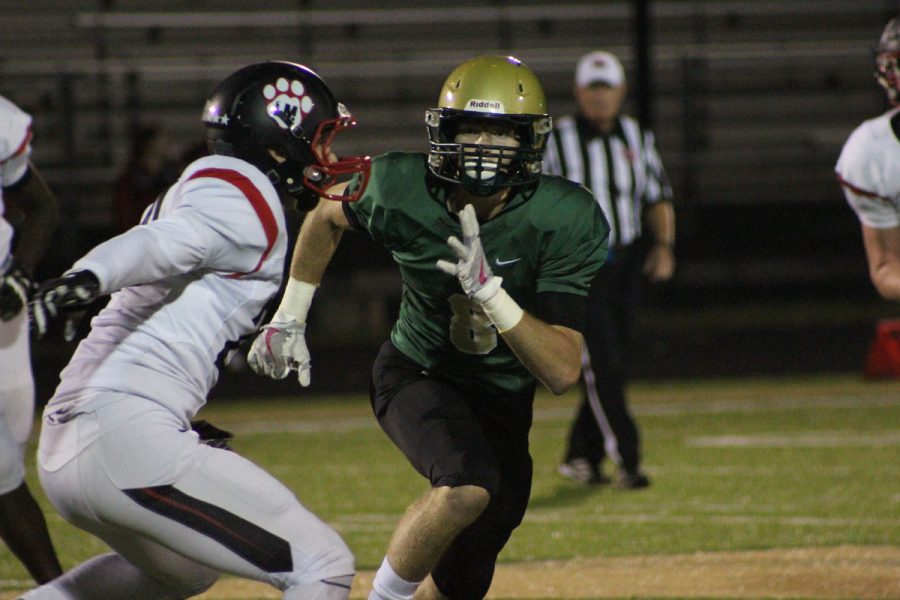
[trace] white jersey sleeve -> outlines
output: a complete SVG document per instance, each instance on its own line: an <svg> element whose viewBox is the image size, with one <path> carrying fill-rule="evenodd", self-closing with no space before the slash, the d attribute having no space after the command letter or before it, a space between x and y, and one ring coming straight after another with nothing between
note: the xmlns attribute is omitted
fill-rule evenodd
<svg viewBox="0 0 900 600"><path fill-rule="evenodd" d="M900 226L900 143L897 133L900 128L900 108L892 110L877 118L866 121L854 130L844 145L836 166L836 174L844 192L846 200L856 213L861 223L871 228L891 228Z"/></svg>
<svg viewBox="0 0 900 600"><path fill-rule="evenodd" d="M146 222L98 246L75 264L72 270L89 269L97 275L103 293L109 293L128 286L153 282L201 268L224 274L240 275L254 272L272 249L278 229L276 216L256 186L247 175L233 169L205 166L195 163L156 205L150 207L144 217Z"/></svg>
<svg viewBox="0 0 900 600"><path fill-rule="evenodd" d="M104 291L113 291L108 305L91 321L91 333L80 343L67 367L60 373L60 383L47 408L53 410L65 402L78 404L97 392L109 389L159 402L186 422L200 409L218 376L218 367L243 337L253 335L264 318L264 307L278 290L284 270L287 242L284 214L276 191L264 173L240 159L210 155L192 163L165 196L145 210L142 224L94 249L74 265L97 273Z"/></svg>

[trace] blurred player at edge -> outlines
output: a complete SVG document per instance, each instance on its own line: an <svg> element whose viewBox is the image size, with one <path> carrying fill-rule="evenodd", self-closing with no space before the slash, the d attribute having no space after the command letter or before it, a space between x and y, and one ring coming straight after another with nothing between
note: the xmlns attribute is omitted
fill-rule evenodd
<svg viewBox="0 0 900 600"><path fill-rule="evenodd" d="M31 431L34 414L35 390L31 364L27 302L32 290L35 268L47 248L59 221L59 212L56 200L31 161L31 117L7 99L0 96L0 249L0 536L37 582L43 583L60 574L61 569L51 541L43 514L25 483L25 447ZM25 217L14 229L6 219L4 201L8 202Z"/></svg>
<svg viewBox="0 0 900 600"><path fill-rule="evenodd" d="M541 174L542 155L551 125L541 84L530 70L514 57L481 56L467 61L452 71L441 89L438 107L425 111L430 153L389 153L375 158L368 190L357 203L320 203L301 227L286 293L274 318L254 342L247 360L255 370L280 378L296 367L301 384L310 384L310 362L304 333L311 300L344 230L362 230L389 249L402 274L403 291L399 317L373 364L371 385L373 411L381 427L432 488L410 506L396 528L375 578L370 599L482 598L490 588L497 556L526 512L534 469L527 444L537 381L560 395L579 381L587 287L606 256L607 221L587 190L563 178Z"/></svg>
<svg viewBox="0 0 900 600"><path fill-rule="evenodd" d="M880 295L889 300L900 301L900 22L896 16L888 22L882 33L876 53L876 80L885 89L891 108L879 117L867 120L854 130L844 145L836 166L836 174L847 201L856 213L861 225L863 241L871 280Z"/></svg>
<svg viewBox="0 0 900 600"><path fill-rule="evenodd" d="M146 209L139 225L93 249L59 279L44 283L32 306L39 331L63 307L85 303L102 294L113 293L107 306L92 321L89 336L80 343L44 413L38 456L40 478L49 499L66 520L105 541L114 552L90 559L53 581L24 595L25 599L166 599L192 597L209 588L223 572L268 583L282 591L285 599L345 600L354 574L354 557L336 532L302 506L289 489L265 471L234 452L201 443L189 423L204 404L225 357L240 339L255 332L282 278L287 243L283 206L298 202L308 210L339 175L369 171L369 158L336 159L330 148L333 135L352 124L352 117L317 75L299 64L267 61L240 69L224 80L208 99L202 114L211 155L192 162L173 186Z"/></svg>

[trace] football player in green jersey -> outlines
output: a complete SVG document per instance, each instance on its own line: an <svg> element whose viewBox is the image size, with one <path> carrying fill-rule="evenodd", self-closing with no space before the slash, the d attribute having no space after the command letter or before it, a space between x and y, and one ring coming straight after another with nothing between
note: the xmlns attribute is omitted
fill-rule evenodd
<svg viewBox="0 0 900 600"><path fill-rule="evenodd" d="M309 354L304 336L306 319L313 295L345 229L364 230L390 251L404 278L399 317L372 368L371 402L379 424L421 475L429 479L432 488L407 509L390 541L386 556L375 577L370 599L482 598L490 587L497 555L521 521L529 499L533 467L527 444L537 381L559 395L579 382L586 289L606 257L607 221L588 190L565 179L541 174L542 153L551 124L541 83L523 63L512 57L483 56L466 61L450 74L441 91L438 107L426 111L430 153L390 153L374 158L368 187L357 202L322 202L306 217L293 255L290 280L278 311L254 342L248 358L253 369L280 379L296 368L301 385L310 383Z"/></svg>

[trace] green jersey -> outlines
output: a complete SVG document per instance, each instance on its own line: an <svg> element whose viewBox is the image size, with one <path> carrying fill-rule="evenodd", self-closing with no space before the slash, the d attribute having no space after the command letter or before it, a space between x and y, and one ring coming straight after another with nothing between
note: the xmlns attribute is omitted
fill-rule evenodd
<svg viewBox="0 0 900 600"><path fill-rule="evenodd" d="M446 189L435 185L427 165L427 156L420 153L390 153L373 158L371 177L362 199L344 206L353 226L363 229L390 251L401 272L403 285L399 316L391 332L391 342L402 352L425 369L451 380L486 386L500 392L518 392L534 384L534 377L520 362L479 307L464 294L457 279L436 268L438 259L456 262L456 256L446 242L450 236L463 237L457 216L447 208ZM503 279L502 287L526 311L535 314L537 295L545 291L586 296L589 284L607 256L608 223L591 194L583 187L560 177L542 175L534 191L513 194L501 212L480 226L480 237L492 272Z"/></svg>

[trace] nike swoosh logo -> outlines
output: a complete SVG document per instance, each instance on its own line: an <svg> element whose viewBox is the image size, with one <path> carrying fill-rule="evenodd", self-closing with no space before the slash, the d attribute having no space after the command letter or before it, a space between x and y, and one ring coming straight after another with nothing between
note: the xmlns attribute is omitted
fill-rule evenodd
<svg viewBox="0 0 900 600"><path fill-rule="evenodd" d="M503 266L515 263L522 259L521 258L521 257L512 259L508 260L505 260L505 261L498 258L495 259L495 264L498 266Z"/></svg>

